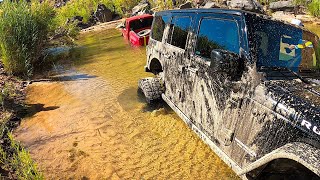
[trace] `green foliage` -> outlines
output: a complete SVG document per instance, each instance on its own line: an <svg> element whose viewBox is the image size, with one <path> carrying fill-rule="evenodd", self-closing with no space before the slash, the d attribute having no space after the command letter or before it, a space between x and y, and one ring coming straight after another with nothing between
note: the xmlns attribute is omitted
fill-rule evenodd
<svg viewBox="0 0 320 180"><path fill-rule="evenodd" d="M0 48L2 56L2 60L6 71L12 74L27 76L32 76L33 66L39 59L43 50L46 46L48 38L48 34L54 29L53 19L54 15L54 9L47 1L40 3L36 0L33 0L31 4L23 0L13 1L5 1L1 4L0 9Z"/></svg>
<svg viewBox="0 0 320 180"><path fill-rule="evenodd" d="M81 16L84 18L84 22L86 22L88 21L92 11L97 7L98 1L99 0L72 0L69 2L64 6L58 9L57 10L57 14L56 21L57 21L59 25L63 25L67 22L68 18L71 18L75 16Z"/></svg>
<svg viewBox="0 0 320 180"><path fill-rule="evenodd" d="M57 16L56 20L59 25L63 26L69 18L76 17L74 16L79 16L83 17L83 21L86 22L88 21L91 15L91 13L95 11L99 3L101 3L105 5L112 11L114 11L119 14L124 15L126 10L131 10L134 6L138 4L139 0L70 0L65 6L58 9L57 10Z"/></svg>
<svg viewBox="0 0 320 180"><path fill-rule="evenodd" d="M320 0L312 0L312 2L308 5L308 9L309 11L313 16L320 17Z"/></svg>
<svg viewBox="0 0 320 180"><path fill-rule="evenodd" d="M120 15L125 15L126 11L129 11L130 10L140 2L142 0L108 0L112 2L111 3L115 8L117 13L122 14Z"/></svg>
<svg viewBox="0 0 320 180"><path fill-rule="evenodd" d="M10 132L6 135L9 141L10 142L9 147L6 147L0 146L0 162L3 166L1 167L6 170L10 171L14 170L15 174L17 177L17 179L38 180L40 180L44 179L43 174L41 173L37 170L37 166L35 164L32 160L29 154L25 149L21 147L19 143L14 140L12 135ZM10 151L7 150L9 149Z"/></svg>
<svg viewBox="0 0 320 180"><path fill-rule="evenodd" d="M294 4L297 5L307 5L307 1L305 0L294 0Z"/></svg>
<svg viewBox="0 0 320 180"><path fill-rule="evenodd" d="M153 1L152 4L152 6L156 8L157 12L158 11L169 9L172 9L173 7L173 1L171 0L166 0L168 1L162 0L156 0L158 1Z"/></svg>

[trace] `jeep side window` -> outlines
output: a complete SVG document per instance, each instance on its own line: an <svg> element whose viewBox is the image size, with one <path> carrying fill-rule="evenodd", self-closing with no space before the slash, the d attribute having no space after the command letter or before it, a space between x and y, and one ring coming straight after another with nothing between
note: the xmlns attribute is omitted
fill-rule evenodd
<svg viewBox="0 0 320 180"><path fill-rule="evenodd" d="M153 26L151 34L151 36L153 39L161 42L162 40L163 35L165 27L165 26L168 22L169 19L168 16L155 16L154 19Z"/></svg>
<svg viewBox="0 0 320 180"><path fill-rule="evenodd" d="M171 26L170 27L170 31L169 36L168 43L174 46L178 47L182 49L185 49L188 33L191 23L191 18L189 17L173 17Z"/></svg>
<svg viewBox="0 0 320 180"><path fill-rule="evenodd" d="M210 58L211 51L214 49L221 49L230 51L238 54L239 52L239 37L238 26L236 22L231 20L213 19L207 18L205 18L201 20L200 26L198 34L197 44L195 54L205 58Z"/></svg>

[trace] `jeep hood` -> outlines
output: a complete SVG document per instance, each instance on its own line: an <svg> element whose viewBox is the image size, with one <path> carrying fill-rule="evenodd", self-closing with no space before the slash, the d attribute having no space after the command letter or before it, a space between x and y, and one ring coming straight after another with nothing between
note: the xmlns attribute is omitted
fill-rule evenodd
<svg viewBox="0 0 320 180"><path fill-rule="evenodd" d="M310 137L316 141L320 142L320 80L310 79L311 84L304 83L299 80L273 80L265 81L264 84L267 93L268 99L272 101L272 104L270 108L287 119L291 124L305 133Z"/></svg>

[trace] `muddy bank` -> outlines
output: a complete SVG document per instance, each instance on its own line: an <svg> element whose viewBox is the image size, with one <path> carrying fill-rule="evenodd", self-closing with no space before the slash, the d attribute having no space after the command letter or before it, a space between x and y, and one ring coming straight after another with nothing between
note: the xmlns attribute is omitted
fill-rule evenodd
<svg viewBox="0 0 320 180"><path fill-rule="evenodd" d="M97 32L86 33L81 35L79 44L83 46L77 50L82 54L74 59L72 67L56 66L54 81L32 83L27 90L27 103L34 107L15 132L15 136L30 150L31 155L45 175L47 179L79 179L83 178L96 179L149 179L153 178L166 179L235 179L239 178L211 150L208 146L203 143L177 116L171 109L165 106L159 109L149 108L137 93L137 82L139 78L151 75L142 71L145 64L145 48L133 48L127 45L118 30L106 30Z"/></svg>

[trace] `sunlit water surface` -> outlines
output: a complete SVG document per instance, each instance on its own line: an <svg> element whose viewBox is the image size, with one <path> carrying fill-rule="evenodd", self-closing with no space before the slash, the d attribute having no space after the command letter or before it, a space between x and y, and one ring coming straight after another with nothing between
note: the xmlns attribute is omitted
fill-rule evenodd
<svg viewBox="0 0 320 180"><path fill-rule="evenodd" d="M52 82L39 82L31 84L27 90L27 102L30 110L28 117L23 120L20 127L16 130L15 135L30 152L32 157L44 173L47 179L149 179L238 179L234 172L215 155L210 148L197 137L170 108L166 107L155 109L147 106L142 97L137 94L137 83L139 78L150 76L152 74L145 73L143 68L146 62L145 48L133 48L126 44L118 30L104 30L106 31L92 33L81 36L78 42L81 47L76 51L80 52L80 56L75 56L71 65L56 65Z"/></svg>

